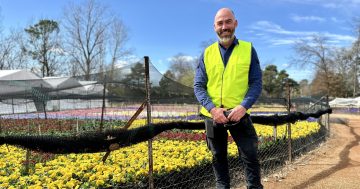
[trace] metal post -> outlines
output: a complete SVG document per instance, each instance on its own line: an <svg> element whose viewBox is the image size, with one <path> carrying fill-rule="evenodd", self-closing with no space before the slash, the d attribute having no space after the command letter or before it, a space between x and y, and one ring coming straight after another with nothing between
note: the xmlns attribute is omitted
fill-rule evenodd
<svg viewBox="0 0 360 189"><path fill-rule="evenodd" d="M30 165L30 160L31 152L28 148L26 151L26 158L25 156L26 160L24 165L25 167L24 174L27 175L29 175ZM30 126L28 123L28 136L29 136L31 132Z"/></svg>
<svg viewBox="0 0 360 189"><path fill-rule="evenodd" d="M277 126L273 126L273 138L276 142L277 138Z"/></svg>
<svg viewBox="0 0 360 189"><path fill-rule="evenodd" d="M289 158L289 162L292 162L292 146L291 129L291 123L287 123L288 139L288 148ZM288 115L290 114L291 106L290 95L291 97L291 90L289 85L289 81L287 80L286 79L287 92L288 90L287 97L287 109Z"/></svg>
<svg viewBox="0 0 360 189"><path fill-rule="evenodd" d="M43 108L45 120L47 120L46 103L45 98L46 97L44 92L44 94L41 93L45 90L43 90L43 86L41 83L41 89L39 93L39 98L43 97L42 101L43 103Z"/></svg>
<svg viewBox="0 0 360 189"><path fill-rule="evenodd" d="M353 97L356 97L357 92L356 88L357 89L358 80L357 73L358 73L357 66L358 68L357 64L360 59L358 56L357 56L354 63L354 74L353 78L354 76L353 87Z"/></svg>
<svg viewBox="0 0 360 189"><path fill-rule="evenodd" d="M144 57L145 63L145 81L146 93L147 111L147 124L150 125L151 123L151 111L150 96L150 92L149 67L149 57L147 56ZM149 187L150 189L154 189L153 174L153 165L152 146L152 139L149 139L148 142L148 149L149 167Z"/></svg>
<svg viewBox="0 0 360 189"><path fill-rule="evenodd" d="M330 137L330 133L331 135L330 130L330 115L328 112L326 115L326 126L328 130L327 132L327 136ZM330 108L329 103L329 97L327 94L326 98L326 102L327 108Z"/></svg>
<svg viewBox="0 0 360 189"><path fill-rule="evenodd" d="M14 111L14 100L12 96L12 114L16 113Z"/></svg>
<svg viewBox="0 0 360 189"><path fill-rule="evenodd" d="M26 101L25 102L26 109L26 113L28 113L28 99L26 95L25 97Z"/></svg>
<svg viewBox="0 0 360 189"><path fill-rule="evenodd" d="M2 118L0 114L0 135L2 132Z"/></svg>
<svg viewBox="0 0 360 189"><path fill-rule="evenodd" d="M102 132L103 128L103 120L105 108L105 103L106 87L106 76L105 74L104 79L103 86L104 84L103 91L102 106L102 110L100 124L100 132Z"/></svg>
<svg viewBox="0 0 360 189"><path fill-rule="evenodd" d="M58 107L58 110L56 111L61 111L61 106L60 102L61 102L59 95L59 91L57 91Z"/></svg>

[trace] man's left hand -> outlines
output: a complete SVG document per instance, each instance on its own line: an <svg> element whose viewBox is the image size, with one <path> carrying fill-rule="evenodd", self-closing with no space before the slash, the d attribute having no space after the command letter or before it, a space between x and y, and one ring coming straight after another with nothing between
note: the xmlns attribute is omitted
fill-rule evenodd
<svg viewBox="0 0 360 189"><path fill-rule="evenodd" d="M239 105L237 106L231 110L231 112L227 118L231 121L236 122L240 121L240 120L246 113L246 108L245 108L241 105Z"/></svg>

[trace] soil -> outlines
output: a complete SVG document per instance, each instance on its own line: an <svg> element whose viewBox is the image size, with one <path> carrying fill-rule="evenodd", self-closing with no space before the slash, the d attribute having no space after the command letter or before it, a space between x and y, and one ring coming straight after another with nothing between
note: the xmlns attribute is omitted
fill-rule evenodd
<svg viewBox="0 0 360 189"><path fill-rule="evenodd" d="M318 148L299 158L290 163L280 170L271 175L263 178L262 181L265 189L349 189L360 189L360 115L335 114L331 114L330 136L327 141Z"/></svg>

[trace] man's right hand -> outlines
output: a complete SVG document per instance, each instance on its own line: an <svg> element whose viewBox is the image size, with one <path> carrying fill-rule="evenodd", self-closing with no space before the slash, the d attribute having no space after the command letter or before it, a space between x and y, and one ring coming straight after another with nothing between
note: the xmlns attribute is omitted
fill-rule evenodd
<svg viewBox="0 0 360 189"><path fill-rule="evenodd" d="M216 123L220 124L224 124L228 122L229 120L225 117L224 112L225 111L227 110L223 108L219 108L215 107L216 108L212 108L210 111L211 114L213 119L215 122Z"/></svg>

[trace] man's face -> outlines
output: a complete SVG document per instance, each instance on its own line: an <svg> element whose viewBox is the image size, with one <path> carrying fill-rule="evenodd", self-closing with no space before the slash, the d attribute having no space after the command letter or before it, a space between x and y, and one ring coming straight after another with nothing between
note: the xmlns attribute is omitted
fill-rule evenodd
<svg viewBox="0 0 360 189"><path fill-rule="evenodd" d="M235 29L237 26L237 21L234 17L234 16L231 12L231 11L224 10L220 10L216 15L215 17L214 24L214 29L218 36L220 42L225 43L227 43L234 38Z"/></svg>

